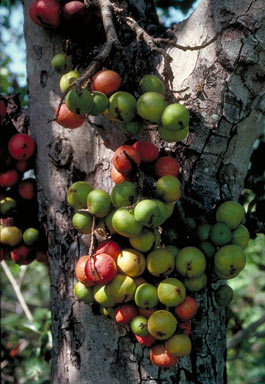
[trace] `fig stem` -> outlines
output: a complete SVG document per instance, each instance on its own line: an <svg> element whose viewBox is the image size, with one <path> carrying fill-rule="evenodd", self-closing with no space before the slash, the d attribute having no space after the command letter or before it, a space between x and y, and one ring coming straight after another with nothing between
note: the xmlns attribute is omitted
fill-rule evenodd
<svg viewBox="0 0 265 384"><path fill-rule="evenodd" d="M100 277L95 267L93 251L94 247L94 241L95 233L94 235L95 229L95 216L93 216L92 222L92 226L90 243L89 252L88 254L89 258L89 262L90 270L92 274L93 275L94 281L98 281L100 278Z"/></svg>

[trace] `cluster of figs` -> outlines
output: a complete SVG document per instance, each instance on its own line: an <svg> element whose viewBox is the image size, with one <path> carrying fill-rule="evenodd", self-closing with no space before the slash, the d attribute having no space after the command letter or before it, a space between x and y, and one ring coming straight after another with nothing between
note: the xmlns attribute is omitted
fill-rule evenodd
<svg viewBox="0 0 265 384"><path fill-rule="evenodd" d="M71 87L72 83L79 79L80 75L79 71L73 67L71 56L59 52L52 59L51 64L54 70L62 75L60 81L60 88L63 94L64 103L60 104L55 112L55 118L58 124L66 128L74 129L80 127L84 122L87 115L96 115L103 114L107 118L121 124L121 128L127 133L136 135L142 130L145 123L159 125L158 130L162 139L168 142L174 142L184 139L188 134L190 117L188 109L178 103L168 103L166 99L166 88L162 81L154 75L147 75L141 80L136 95L141 94L138 99L131 93L120 89L122 85L122 80L119 74L113 70L105 69L96 73L87 86ZM55 29L66 26L71 29L75 27L79 28L88 23L91 18L91 10L81 1L69 1L62 5L56 0L34 0L29 7L29 17L35 24L44 28Z"/></svg>
<svg viewBox="0 0 265 384"><path fill-rule="evenodd" d="M139 343L146 347L150 347L150 359L155 365L166 368L178 364L179 358L189 355L192 347L190 338L191 320L197 312L198 304L192 295L206 286L209 271L213 272L218 279L229 279L235 277L244 268L246 261L244 250L249 238L247 229L241 224L244 217L244 208L234 201L227 201L220 205L216 212L216 223L202 223L196 229L198 247L188 246L179 249L175 244L165 244L161 239L164 223L174 212L174 206L181 196L181 185L178 178L179 165L176 159L170 156L160 156L159 150L153 143L146 141L137 141L132 146L124 145L118 148L113 155L111 177L115 184L110 194L100 189L94 189L87 181L78 181L71 185L67 192L67 201L76 211L72 218L73 227L81 234L90 234L93 229L93 224L100 235L105 235L107 239L99 243L96 249L81 257L76 264L75 273L77 280L75 287L75 293L78 299L99 308L101 313L114 319L118 324L127 325ZM141 169L154 173L154 186L147 197L136 181ZM231 288L223 284L216 291L216 300L219 305L228 305L232 298Z"/></svg>
<svg viewBox="0 0 265 384"><path fill-rule="evenodd" d="M54 0L35 0L30 4L29 9L29 16L32 22L41 27L48 29L56 30L60 28L79 28L82 26L86 26L91 19L91 10L88 9L82 1L69 1L62 5L60 1Z"/></svg>
<svg viewBox="0 0 265 384"><path fill-rule="evenodd" d="M140 82L137 92L141 95L136 99L134 95L126 91L120 90L122 83L122 79L118 73L109 69L105 69L98 72L93 76L89 84L90 89L70 85L75 82L80 78L80 74L77 69L71 69L72 65L71 57L64 54L57 54L52 59L51 64L55 71L62 73L59 84L63 94L66 94L64 102L58 106L55 112L55 116L57 123L66 128L74 129L79 127L84 123L87 114L94 116L102 114L108 119L119 123L122 130L128 134L137 135L142 131L145 124L154 124L159 125L158 130L162 139L168 142L175 142L184 139L187 135L189 131L189 123L190 117L188 109L184 106L178 103L168 104L166 100L166 89L164 84L157 76L149 74L143 77Z"/></svg>
<svg viewBox="0 0 265 384"><path fill-rule="evenodd" d="M191 321L199 307L193 295L205 287L210 278L226 280L236 277L247 263L244 251L249 241L249 233L242 223L245 215L244 207L234 201L223 202L217 209L214 222L208 223L204 222L194 228L195 243L179 248L176 244L163 242L163 225L175 213L175 203L181 198L181 184L178 178L179 165L175 158L161 155L155 145L147 141L137 141L132 145L124 145L115 150L110 177L115 185L110 194L101 189L94 189L87 181L77 181L70 186L67 192L67 201L75 211L72 220L73 227L80 234L93 234L95 230L106 238L78 259L75 269L75 294L79 300L99 308L101 314L111 317L119 324L126 326L140 344L150 348L150 360L157 366L166 368L176 365L180 358L190 354L192 347L190 336L191 330ZM169 143L183 140L189 132L190 113L186 107L178 103L169 103L166 98L166 87L156 75L148 74L142 78L134 94L122 89L122 77L112 69L103 69L83 84L81 74L73 65L71 57L60 52L51 59L51 67L61 75L59 86L62 93L62 100L55 112L55 121L64 128L75 129L82 126L88 116L104 115L107 119L119 123L122 130L128 135L138 135L145 125L157 125L161 139ZM56 0L34 0L29 9L29 16L34 23L44 28L56 29L66 26L73 28L87 24L91 17L90 9L80 1L69 1L62 4ZM215 291L216 303L224 307L232 301L233 292L229 286L222 284ZM151 174L151 180L142 178L146 172Z"/></svg>
<svg viewBox="0 0 265 384"><path fill-rule="evenodd" d="M26 265L32 262L36 257L39 262L46 261L45 254L40 248L40 233L38 223L36 192L36 180L32 177L27 177L27 172L33 171L35 150L36 148L34 140L28 134L18 132L12 121L12 113L8 103L8 98L1 98L0 103L0 121L1 119L0 146L0 259L11 259L19 265Z"/></svg>

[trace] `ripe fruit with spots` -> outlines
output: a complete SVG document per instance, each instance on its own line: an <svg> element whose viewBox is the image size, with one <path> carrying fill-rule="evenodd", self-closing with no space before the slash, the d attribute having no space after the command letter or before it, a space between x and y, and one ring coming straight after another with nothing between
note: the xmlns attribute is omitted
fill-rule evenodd
<svg viewBox="0 0 265 384"><path fill-rule="evenodd" d="M177 321L174 315L170 312L166 310L158 310L153 313L148 320L148 330L150 334L154 337L159 340L165 340L169 338L175 333L177 325Z"/></svg>
<svg viewBox="0 0 265 384"><path fill-rule="evenodd" d="M190 337L184 334L178 334L173 336L165 342L165 347L168 352L172 355L178 357L183 357L189 355L191 352L192 347Z"/></svg>
<svg viewBox="0 0 265 384"><path fill-rule="evenodd" d="M124 175L128 175L132 172L137 170L140 165L141 161L140 153L134 148L131 146L127 145L123 145L118 148L115 152L113 156L113 164L117 171L122 174Z"/></svg>
<svg viewBox="0 0 265 384"><path fill-rule="evenodd" d="M64 101L59 109L59 105L56 109L55 114L55 118L57 123L65 128L74 129L81 127L85 121L85 115L78 115L74 113L69 110Z"/></svg>
<svg viewBox="0 0 265 384"><path fill-rule="evenodd" d="M179 163L173 157L167 156L163 156L158 159L155 164L155 172L158 177L166 176L167 175L171 175L177 177L179 172Z"/></svg>
<svg viewBox="0 0 265 384"><path fill-rule="evenodd" d="M112 240L105 240L99 243L95 253L97 254L104 253L108 254L109 255L116 261L121 251L121 249L120 245L116 242Z"/></svg>
<svg viewBox="0 0 265 384"><path fill-rule="evenodd" d="M157 344L151 348L150 351L150 359L152 363L160 367L167 368L177 365L179 361L179 358L172 355L167 351L164 344Z"/></svg>
<svg viewBox="0 0 265 384"><path fill-rule="evenodd" d="M245 266L246 262L246 256L242 248L236 245L230 244L222 247L218 250L214 256L214 266L215 272L219 278L224 279L230 279L235 277L242 271Z"/></svg>
<svg viewBox="0 0 265 384"><path fill-rule="evenodd" d="M34 141L29 135L21 133L19 133L12 136L8 143L8 149L10 154L14 159L19 160L24 160L28 159L34 154L35 150L35 143Z"/></svg>
<svg viewBox="0 0 265 384"><path fill-rule="evenodd" d="M174 311L177 316L181 321L185 321L189 320L194 317L198 309L198 305L195 299L190 296L186 295L185 300L179 305L174 309Z"/></svg>
<svg viewBox="0 0 265 384"><path fill-rule="evenodd" d="M86 286L92 286L94 283L90 280L88 278L85 272L85 266L87 262L89 259L89 255L84 255L78 260L75 269L75 275L77 279L78 280Z"/></svg>
<svg viewBox="0 0 265 384"><path fill-rule="evenodd" d="M153 285L148 283L144 283L140 285L136 288L135 295L135 302L138 307L146 309L152 309L157 305L159 301L157 292L157 288Z"/></svg>
<svg viewBox="0 0 265 384"><path fill-rule="evenodd" d="M129 176L127 176L117 171L115 167L113 166L111 170L111 178L114 183L117 184L121 183L125 181L129 181Z"/></svg>
<svg viewBox="0 0 265 384"><path fill-rule="evenodd" d="M117 265L120 271L126 275L133 277L139 276L144 272L145 268L145 258L143 254L133 249L125 249L123 250L122 250L117 259Z"/></svg>
<svg viewBox="0 0 265 384"><path fill-rule="evenodd" d="M83 181L79 181L74 183L68 188L67 193L67 201L73 208L78 209L86 209L87 207L87 198L88 194L93 190L92 186L87 182Z"/></svg>
<svg viewBox="0 0 265 384"><path fill-rule="evenodd" d="M138 312L136 307L134 304L126 303L128 304L123 304L118 306L115 311L115 318L116 322L123 325L130 324L131 320L138 315Z"/></svg>
<svg viewBox="0 0 265 384"><path fill-rule="evenodd" d="M134 148L140 153L141 159L143 163L151 163L157 159L159 155L159 151L157 146L152 143L148 141L138 141L133 144L133 148Z"/></svg>
<svg viewBox="0 0 265 384"><path fill-rule="evenodd" d="M88 279L92 282L99 285L104 285L109 283L115 276L117 272L117 267L116 263L110 255L103 253L99 254L95 254L90 257L87 261L85 265L85 273Z"/></svg>
<svg viewBox="0 0 265 384"><path fill-rule="evenodd" d="M157 289L159 301L163 304L168 307L174 307L180 304L185 300L186 294L186 289L183 283L179 280L175 278L168 278L163 280L159 283L158 288L159 289Z"/></svg>
<svg viewBox="0 0 265 384"><path fill-rule="evenodd" d="M131 237L138 236L141 232L143 228L141 224L137 222L135 218L133 209L122 208L118 208L114 213L112 219L112 224L115 231L119 234L125 237Z"/></svg>
<svg viewBox="0 0 265 384"><path fill-rule="evenodd" d="M193 278L201 275L204 271L206 267L206 260L204 255L198 248L189 246L189 247L182 248L179 252L176 257L176 269L179 274L184 277Z"/></svg>
<svg viewBox="0 0 265 384"><path fill-rule="evenodd" d="M156 276L167 276L174 270L175 264L175 258L173 254L163 248L158 248L148 254L146 264L148 270L151 275Z"/></svg>
<svg viewBox="0 0 265 384"><path fill-rule="evenodd" d="M160 122L163 110L165 109L166 104L164 96L157 92L145 92L138 98L137 103L137 114L143 118L143 119L156 123Z"/></svg>
<svg viewBox="0 0 265 384"><path fill-rule="evenodd" d="M181 321L178 323L178 327L185 335L189 336L191 333L191 321L189 320L187 321Z"/></svg>
<svg viewBox="0 0 265 384"><path fill-rule="evenodd" d="M91 89L94 91L98 91L103 93L108 96L117 91L119 88L121 84L122 80L118 73L114 71L110 70L103 70L99 72L98 72L93 76L91 85Z"/></svg>
<svg viewBox="0 0 265 384"><path fill-rule="evenodd" d="M45 28L52 29L56 29L60 26L61 22L60 11L60 4L55 0L35 0L30 6L29 11L29 15L32 21L36 24Z"/></svg>

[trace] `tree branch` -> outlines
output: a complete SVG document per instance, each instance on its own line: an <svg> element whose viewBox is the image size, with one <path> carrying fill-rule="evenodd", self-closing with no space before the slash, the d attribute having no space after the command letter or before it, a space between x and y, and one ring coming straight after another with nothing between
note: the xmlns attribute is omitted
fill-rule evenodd
<svg viewBox="0 0 265 384"><path fill-rule="evenodd" d="M5 261L2 261L1 264L2 267L15 292L18 299L27 318L30 322L33 322L33 317L26 303L19 287L10 270L8 266Z"/></svg>
<svg viewBox="0 0 265 384"><path fill-rule="evenodd" d="M227 349L235 348L243 342L250 337L251 333L258 327L264 323L265 323L265 315L263 315L260 319L256 321L251 324L246 328L236 333L227 343Z"/></svg>

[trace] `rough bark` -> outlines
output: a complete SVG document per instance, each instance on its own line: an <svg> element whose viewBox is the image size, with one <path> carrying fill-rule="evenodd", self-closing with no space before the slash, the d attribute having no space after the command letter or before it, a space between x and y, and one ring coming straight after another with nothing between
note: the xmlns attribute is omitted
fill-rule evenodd
<svg viewBox="0 0 265 384"><path fill-rule="evenodd" d="M78 302L74 295L74 269L77 259L88 250L89 236L75 235L70 222L72 211L66 202L66 190L73 181L87 180L95 187L110 191L113 186L109 176L113 151L127 140L117 125L96 120L96 125L88 123L76 130L71 131L61 127L54 122L46 123L53 117L55 108L60 101L59 78L50 67L51 56L62 50L62 38L51 31L45 31L30 23L27 12L30 1L25 0L25 31L27 42L28 76L31 132L38 145L36 172L41 219L46 226L49 245L53 346L52 383L108 384L129 383L180 383L221 384L226 382L225 360L226 350L226 312L215 304L212 288L216 283L209 284L203 292L196 295L201 308L193 323L192 339L193 351L190 358L182 358L178 368L163 370L151 365L148 356L148 350L133 342L127 328L118 326L111 320L93 313L90 306ZM150 55L150 60L157 64L158 72L166 74L166 79L177 100L182 100L191 112L191 130L186 140L176 144L168 144L160 140L155 132L145 131L143 137L149 137L161 147L177 155L182 167L183 205L188 216L192 211L207 215L220 200L237 199L242 189L254 143L261 131L264 107L264 51L265 35L262 19L264 5L262 0L222 1L202 0L197 9L188 20L176 26L174 31L178 45L189 49L163 46L173 59L171 64L172 74L154 55ZM156 21L148 1L130 0L128 4L128 12L138 8L139 21ZM135 57L134 44L128 42L127 54ZM120 26L122 34L126 34L126 28Z"/></svg>

